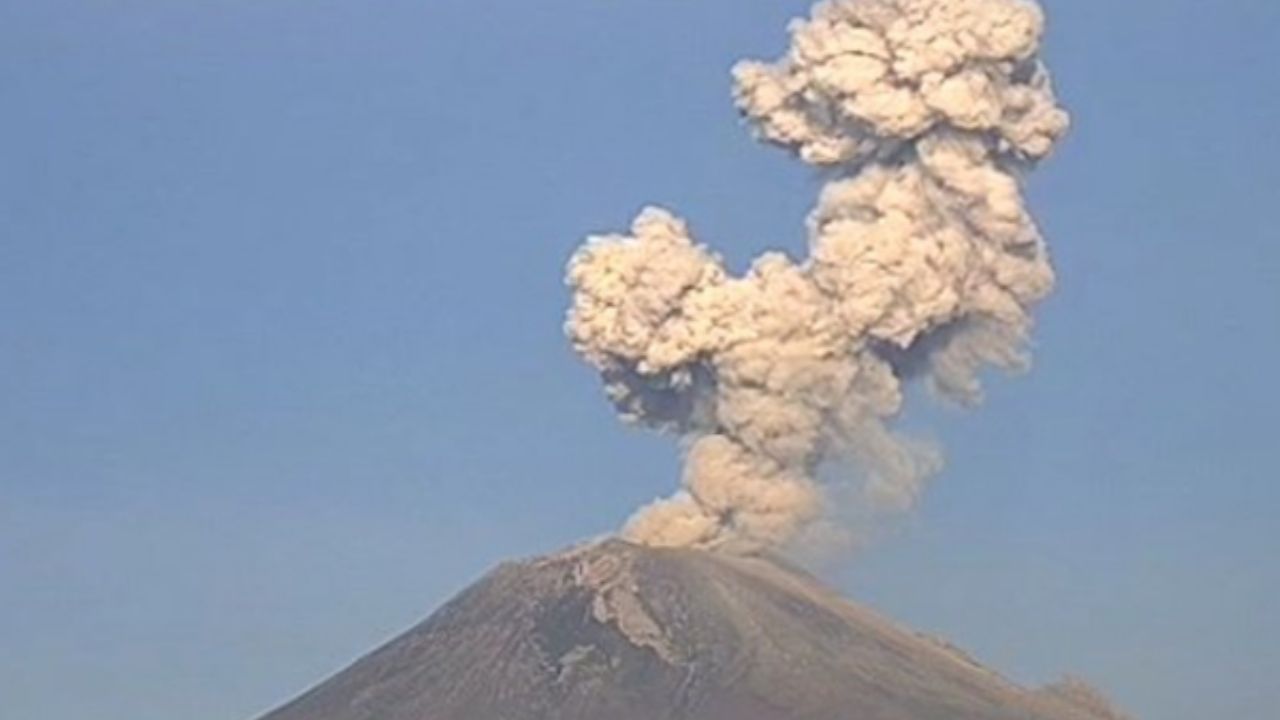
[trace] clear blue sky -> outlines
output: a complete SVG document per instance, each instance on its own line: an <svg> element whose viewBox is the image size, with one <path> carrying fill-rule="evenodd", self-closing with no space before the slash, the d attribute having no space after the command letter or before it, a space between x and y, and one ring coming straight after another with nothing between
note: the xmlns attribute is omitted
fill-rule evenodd
<svg viewBox="0 0 1280 720"><path fill-rule="evenodd" d="M672 488L678 460L670 442L621 427L561 337L563 263L585 232L622 227L644 202L670 203L739 267L763 247L799 248L816 179L780 153L755 146L735 121L726 71L735 58L779 53L786 19L807 9L807 0L208 1L0 0L0 717L4 720L241 720L282 701L418 619L501 558L547 551L615 526L634 506ZM1280 5L1271 0L1051 0L1048 57L1075 120L1074 134L1033 180L1029 194L1055 250L1061 289L1044 308L1032 374L991 384L987 406L970 414L924 407L909 420L946 445L950 463L919 512L867 553L834 569L835 582L904 622L948 636L1016 679L1034 683L1079 670L1147 720L1273 720L1280 701L1280 539L1276 428L1280 428L1280 262L1276 215L1280 202Z"/></svg>

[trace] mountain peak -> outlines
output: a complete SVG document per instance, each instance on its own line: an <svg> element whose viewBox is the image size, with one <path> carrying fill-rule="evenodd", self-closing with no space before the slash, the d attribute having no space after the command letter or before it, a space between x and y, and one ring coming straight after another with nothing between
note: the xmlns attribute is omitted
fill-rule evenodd
<svg viewBox="0 0 1280 720"><path fill-rule="evenodd" d="M827 720L1122 720L1098 695L1075 681L1037 692L1025 691L946 643L900 628L872 611L845 600L810 575L773 557L728 555L688 549L654 549L611 538L523 562L503 564L442 607L426 621L262 720Z"/></svg>

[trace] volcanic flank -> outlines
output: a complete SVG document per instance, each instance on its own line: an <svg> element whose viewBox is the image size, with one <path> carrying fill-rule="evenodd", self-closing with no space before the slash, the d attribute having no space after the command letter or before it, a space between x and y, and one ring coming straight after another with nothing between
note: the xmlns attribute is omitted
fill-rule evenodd
<svg viewBox="0 0 1280 720"><path fill-rule="evenodd" d="M869 610L846 601L807 574L776 560L687 549L650 548L612 539L548 557L503 565L449 602L426 621L263 720L1122 720L1105 701L1080 683L1068 682L1035 692L1022 689L947 644L902 629Z"/></svg>

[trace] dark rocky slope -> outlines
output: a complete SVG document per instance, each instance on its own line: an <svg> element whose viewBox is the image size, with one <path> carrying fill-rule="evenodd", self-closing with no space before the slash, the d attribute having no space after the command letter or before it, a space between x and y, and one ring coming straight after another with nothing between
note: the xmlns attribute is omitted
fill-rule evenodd
<svg viewBox="0 0 1280 720"><path fill-rule="evenodd" d="M807 574L770 560L727 556L687 550L656 550L611 540L545 558L501 566L415 628L262 720L1120 720L1103 699L1079 683L1067 682L1036 693L1021 689L948 645L905 630L833 593Z"/></svg>

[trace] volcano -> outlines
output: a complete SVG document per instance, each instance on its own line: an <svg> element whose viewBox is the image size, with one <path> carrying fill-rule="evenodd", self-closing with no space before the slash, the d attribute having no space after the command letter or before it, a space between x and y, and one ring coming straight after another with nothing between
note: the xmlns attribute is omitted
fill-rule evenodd
<svg viewBox="0 0 1280 720"><path fill-rule="evenodd" d="M902 628L870 610L846 600L807 573L775 558L726 555L701 550L649 548L609 539L542 558L501 565L413 629L261 720L1125 720L1099 695L1080 682L1067 681L1034 692L1015 685L947 643Z"/></svg>

